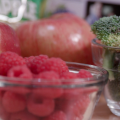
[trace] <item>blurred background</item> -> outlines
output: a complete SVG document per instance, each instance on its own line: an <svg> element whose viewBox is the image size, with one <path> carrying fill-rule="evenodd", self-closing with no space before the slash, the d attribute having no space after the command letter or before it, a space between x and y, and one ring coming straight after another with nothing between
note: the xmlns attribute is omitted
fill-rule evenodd
<svg viewBox="0 0 120 120"><path fill-rule="evenodd" d="M48 17L54 14L64 12L69 12L75 14L80 17L85 19L89 24L92 24L101 17L106 16L115 15L113 14L120 15L120 8L119 10L120 4L120 0L28 0L27 5L27 9L26 9L22 20L34 20L43 18ZM21 0L0 0L0 14L6 15L10 17L14 17L17 16L19 6L21 5Z"/></svg>

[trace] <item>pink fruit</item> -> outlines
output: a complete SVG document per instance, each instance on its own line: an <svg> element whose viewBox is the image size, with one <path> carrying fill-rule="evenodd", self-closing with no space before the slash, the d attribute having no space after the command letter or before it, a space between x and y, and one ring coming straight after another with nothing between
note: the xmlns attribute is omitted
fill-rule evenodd
<svg viewBox="0 0 120 120"><path fill-rule="evenodd" d="M40 68L42 67L42 63L46 61L48 58L48 56L44 55L38 55L40 56L36 56L33 60L31 66L31 71L36 74L40 74L38 73L42 72Z"/></svg>
<svg viewBox="0 0 120 120"><path fill-rule="evenodd" d="M33 59L36 57L32 56L29 56L31 57L25 57L24 59L28 68L31 70L32 70Z"/></svg>
<svg viewBox="0 0 120 120"><path fill-rule="evenodd" d="M11 120L40 120L38 117L33 115L26 111L22 111L20 112L11 114L10 119Z"/></svg>
<svg viewBox="0 0 120 120"><path fill-rule="evenodd" d="M71 99L73 99L80 98L80 97L84 92L82 88L67 88L66 90L65 88L61 97L68 100Z"/></svg>
<svg viewBox="0 0 120 120"><path fill-rule="evenodd" d="M4 23L1 23L0 21L0 53L8 51L14 52L20 54L20 47L19 40L15 32L11 27Z"/></svg>
<svg viewBox="0 0 120 120"><path fill-rule="evenodd" d="M58 99L56 100L56 104L57 108L55 109L61 110L65 112L67 116L72 116L70 117L74 116L79 117L79 115L83 115L85 112L90 102L89 96L85 95L80 95L82 96L77 99L68 99L70 100L66 99Z"/></svg>
<svg viewBox="0 0 120 120"><path fill-rule="evenodd" d="M88 25L86 21L72 14L68 13L64 13L60 14L57 14L55 15L50 18L34 21L30 21L22 24L22 25L17 28L16 32L20 40L20 44L22 53L22 56L29 56L34 55L45 54L49 56L50 57L59 57L66 61L71 61L75 62L88 63L90 64L94 62L92 62L91 45L91 40L95 37L91 31L91 27Z"/></svg>
<svg viewBox="0 0 120 120"><path fill-rule="evenodd" d="M78 74L77 74L79 78L92 78L93 77L91 73L89 71L82 69L81 69Z"/></svg>
<svg viewBox="0 0 120 120"><path fill-rule="evenodd" d="M33 93L39 96L44 98L48 98L52 99L60 97L63 93L63 89L61 88L57 88L57 89L50 86L54 85L52 86L57 86L62 85L61 80L60 81L59 76L56 72L52 71L45 71L47 72L43 72L36 76L36 77L38 80L38 82L36 81L37 82L33 84L39 87L37 89L37 87L32 90ZM40 78L40 83L39 81ZM51 87L48 87L49 86Z"/></svg>
<svg viewBox="0 0 120 120"><path fill-rule="evenodd" d="M1 90L0 91L0 104L2 101L3 94Z"/></svg>
<svg viewBox="0 0 120 120"><path fill-rule="evenodd" d="M68 88L64 89L62 96L62 98L69 99L67 100L71 99L75 99L80 97L82 93L83 95L84 91L83 88L77 87L79 88L75 87L78 86L82 84L82 80L79 78L78 77L75 73L68 73L70 74L66 73L68 74L64 75L66 77L70 77L72 78L68 79L61 80L63 85L66 85L67 87ZM70 75L74 74L73 75L73 76Z"/></svg>
<svg viewBox="0 0 120 120"><path fill-rule="evenodd" d="M0 75L7 75L7 73L9 70L10 69L14 66L16 66L21 65L19 66L24 65L25 65L25 61L22 57L17 54L16 53L7 51L8 52L4 52L0 54Z"/></svg>
<svg viewBox="0 0 120 120"><path fill-rule="evenodd" d="M75 79L78 78L77 74L72 72L71 72L67 71L69 72L64 72L61 77L61 79L65 79L64 80L66 79L67 81L71 79Z"/></svg>
<svg viewBox="0 0 120 120"><path fill-rule="evenodd" d="M1 89L4 90L16 93L17 94L26 95L30 93L31 91L32 90L26 87L21 87L15 86L17 87L13 86L15 87L10 86L12 87L5 87ZM29 85L27 84L26 84L27 86ZM22 83L22 85L23 85L23 84Z"/></svg>
<svg viewBox="0 0 120 120"><path fill-rule="evenodd" d="M57 73L53 71L47 71L43 72L37 75L36 78L40 78L42 80L43 78L44 81L43 82L47 81L50 82L54 82L54 84L57 83L61 83L59 79L59 77L58 73Z"/></svg>
<svg viewBox="0 0 120 120"><path fill-rule="evenodd" d="M42 72L40 68L41 68L42 63L48 59L48 56L44 55L38 55L40 56L35 56L25 57L26 64L28 67L32 72L32 73L36 74L40 74L38 73Z"/></svg>
<svg viewBox="0 0 120 120"><path fill-rule="evenodd" d="M57 58L50 58L48 59L44 62L43 63L41 66L40 71L44 71L42 72L47 71L52 71L56 72L60 75L61 75L65 72L68 72L68 68L65 62L66 61L61 60L63 59Z"/></svg>
<svg viewBox="0 0 120 120"><path fill-rule="evenodd" d="M54 110L55 105L54 100L50 99L47 99L41 98L38 96L34 95L30 95L30 97L28 99L27 103L27 107L28 111L32 114L40 117L44 117L50 115Z"/></svg>
<svg viewBox="0 0 120 120"><path fill-rule="evenodd" d="M28 66L23 65L25 66L15 66L10 69L7 74L7 77L9 77L9 81L11 84L22 85L20 86L25 85L30 85L32 82L31 83L33 76L31 72L27 67ZM27 94L31 92L31 90L25 87L15 86L17 87L13 86L15 87L6 87L6 90L12 91L16 93L23 94ZM18 80L15 79L18 78Z"/></svg>
<svg viewBox="0 0 120 120"><path fill-rule="evenodd" d="M84 88L85 87L81 88L83 87L79 88L81 87L76 88L76 87L71 89L71 88L68 88L71 87L70 85L72 85L72 86L75 85L80 86L78 85L87 84L85 83L90 82L90 78L93 78L92 74L88 71L83 69L82 69L78 72L80 73L73 73L67 72L62 75L63 78L67 78L66 79L62 81L62 83L67 85L68 87L66 90L65 88L62 96L62 97L69 100L70 99L79 98L79 96L83 94L83 95L86 94L90 94L99 90L96 88L86 88L88 87ZM85 81L81 78L86 78L86 81Z"/></svg>
<svg viewBox="0 0 120 120"><path fill-rule="evenodd" d="M14 78L21 78L26 79L26 82L28 78L28 80L31 79L32 79L32 74L28 68L26 67L28 66L23 65L25 66L13 66L7 73L7 77Z"/></svg>
<svg viewBox="0 0 120 120"><path fill-rule="evenodd" d="M26 99L24 95L17 94L12 92L7 91L6 93L5 91L3 98L2 97L2 102L3 106L7 112L13 113L21 111L25 109L26 107Z"/></svg>
<svg viewBox="0 0 120 120"><path fill-rule="evenodd" d="M0 119L3 120L8 120L10 116L10 112L9 114L4 108L2 104L0 102Z"/></svg>
<svg viewBox="0 0 120 120"><path fill-rule="evenodd" d="M63 84L69 85L67 84L72 85L78 83L75 81L79 78L78 77L76 73L69 72L68 70L68 72L64 72L61 76L62 85Z"/></svg>
<svg viewBox="0 0 120 120"><path fill-rule="evenodd" d="M56 111L54 112L50 115L49 116L44 118L43 120L67 120L67 118L66 114L62 111Z"/></svg>

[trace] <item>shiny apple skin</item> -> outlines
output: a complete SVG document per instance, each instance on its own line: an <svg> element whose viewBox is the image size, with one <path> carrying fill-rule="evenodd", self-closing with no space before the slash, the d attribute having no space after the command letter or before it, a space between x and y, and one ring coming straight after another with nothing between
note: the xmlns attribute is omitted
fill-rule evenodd
<svg viewBox="0 0 120 120"><path fill-rule="evenodd" d="M0 22L0 53L7 51L15 52L16 53L20 55L20 47L19 40L17 36L15 31L9 26L7 24Z"/></svg>
<svg viewBox="0 0 120 120"><path fill-rule="evenodd" d="M79 18L72 14L67 13L63 13L61 14L57 14L49 18L36 21L31 21L24 23L20 26L17 28L16 32L20 40L20 44L21 48L22 56L25 57L33 55L45 54L49 56L50 57L59 57L66 61L68 61L84 63L92 64L93 63L92 60L91 45L91 41L95 36L92 34L90 26L88 25L86 21L80 18Z"/></svg>

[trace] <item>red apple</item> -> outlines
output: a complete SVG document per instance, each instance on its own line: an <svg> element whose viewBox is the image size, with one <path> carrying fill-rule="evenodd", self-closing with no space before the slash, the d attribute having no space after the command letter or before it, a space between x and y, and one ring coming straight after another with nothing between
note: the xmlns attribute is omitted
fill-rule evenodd
<svg viewBox="0 0 120 120"><path fill-rule="evenodd" d="M90 26L88 25L86 21L72 14L68 13L63 13L59 14L56 14L49 18L35 21L31 21L24 23L20 26L18 27L16 31L18 36L20 40L20 44L21 48L22 56L25 57L33 55L45 54L49 56L50 57L59 57L66 61L71 61L76 62L87 63L92 64L91 44L91 41L95 36L92 34Z"/></svg>
<svg viewBox="0 0 120 120"><path fill-rule="evenodd" d="M10 51L15 52L19 54L20 54L20 49L19 40L15 32L11 27L4 23L0 23L0 53L7 51Z"/></svg>

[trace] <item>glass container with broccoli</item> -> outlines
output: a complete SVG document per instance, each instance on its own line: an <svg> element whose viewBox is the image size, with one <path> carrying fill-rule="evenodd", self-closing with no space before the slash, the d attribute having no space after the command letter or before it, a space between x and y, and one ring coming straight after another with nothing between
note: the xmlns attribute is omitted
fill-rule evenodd
<svg viewBox="0 0 120 120"><path fill-rule="evenodd" d="M95 22L91 27L92 32L96 35L97 38L92 41L92 46L93 60L95 64L104 68L108 70L109 74L109 79L108 83L105 87L104 92L108 107L109 107L112 112L113 113L118 116L120 116L120 16L113 15L115 16L105 17L104 17Z"/></svg>

